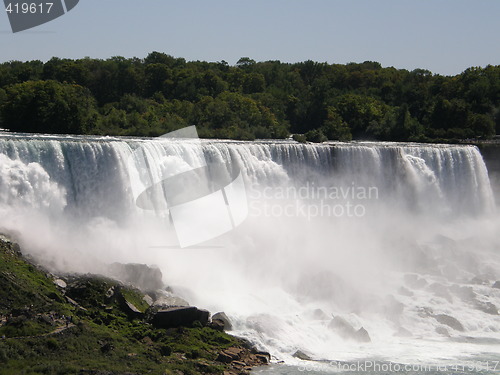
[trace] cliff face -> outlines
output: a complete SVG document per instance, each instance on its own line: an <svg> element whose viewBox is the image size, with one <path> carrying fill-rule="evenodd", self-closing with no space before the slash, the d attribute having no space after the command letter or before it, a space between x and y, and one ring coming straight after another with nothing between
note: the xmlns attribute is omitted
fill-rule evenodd
<svg viewBox="0 0 500 375"><path fill-rule="evenodd" d="M23 257L18 245L4 236L0 236L0 361L4 374L14 374L29 372L52 374L203 374L232 374L244 372L253 366L267 362L269 358L255 352L245 343L223 332L218 324L185 319L174 328L157 328L151 323L159 312L148 304L144 294L138 289L122 284L118 281L94 275L72 275L61 279L40 269ZM228 360L227 353L238 353ZM163 308L162 314L167 314Z"/></svg>

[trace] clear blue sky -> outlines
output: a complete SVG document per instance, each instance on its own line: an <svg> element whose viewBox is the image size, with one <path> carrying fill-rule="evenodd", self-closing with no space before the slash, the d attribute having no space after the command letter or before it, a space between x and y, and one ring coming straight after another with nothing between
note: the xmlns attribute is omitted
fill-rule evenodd
<svg viewBox="0 0 500 375"><path fill-rule="evenodd" d="M107 58L112 56L145 57L151 51L160 51L189 60L226 61L233 65L243 55L259 61L272 60L291 62L310 60L333 63L361 62L367 60L378 61L383 65L406 69L423 68L442 74L458 74L469 66L500 65L500 0L80 0L78 6L64 16L30 31L12 34L6 13L0 13L0 61L37 59L45 61L54 56L72 58L86 57Z"/></svg>

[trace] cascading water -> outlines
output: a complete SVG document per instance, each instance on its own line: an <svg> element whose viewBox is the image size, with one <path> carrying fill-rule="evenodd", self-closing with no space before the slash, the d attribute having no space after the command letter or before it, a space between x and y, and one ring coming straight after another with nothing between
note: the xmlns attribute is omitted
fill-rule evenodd
<svg viewBox="0 0 500 375"><path fill-rule="evenodd" d="M0 229L19 232L25 250L56 270L106 273L106 264L114 261L154 263L162 269L165 283L193 304L213 311L225 311L234 322L234 333L247 338L286 363L300 363L292 356L298 349L315 359L347 361L364 358L412 363L456 363L467 360L480 364L500 358L500 289L491 288L500 275L495 205L486 167L476 146L415 145L386 143L340 143L306 145L289 142L204 141L200 143L184 140L63 137L5 134L0 136ZM135 203L138 194L149 187L153 175L157 180L203 165L203 161L239 167L244 177L249 216L231 232L193 248L180 248L165 205L144 209ZM331 324L335 316L357 332L363 326L371 340L360 340ZM133 159L138 148L147 162L147 174Z"/></svg>

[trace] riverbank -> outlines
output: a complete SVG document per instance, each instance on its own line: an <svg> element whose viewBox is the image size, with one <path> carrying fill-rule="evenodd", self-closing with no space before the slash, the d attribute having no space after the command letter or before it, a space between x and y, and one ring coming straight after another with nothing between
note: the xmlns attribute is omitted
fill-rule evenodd
<svg viewBox="0 0 500 375"><path fill-rule="evenodd" d="M0 362L2 366L2 374L38 373L49 374L98 374L102 375L165 374L220 374L231 375L247 373L255 366L267 363L270 357L265 353L259 353L246 342L223 332L223 324L215 320L199 321L181 310L181 323L166 319L169 309L165 307L161 309L148 307L146 295L138 289L111 279L95 275L74 275L70 278L60 278L39 267L31 260L24 257L19 246L6 237L0 236ZM154 317L163 312L164 318L161 325L155 323Z"/></svg>

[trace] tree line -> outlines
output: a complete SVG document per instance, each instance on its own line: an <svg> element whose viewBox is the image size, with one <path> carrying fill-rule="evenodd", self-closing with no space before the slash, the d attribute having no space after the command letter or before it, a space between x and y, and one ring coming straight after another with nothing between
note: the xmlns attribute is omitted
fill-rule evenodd
<svg viewBox="0 0 500 375"><path fill-rule="evenodd" d="M45 63L38 61L12 61L0 64L0 127L19 132L140 136L158 136L188 125L197 125L200 137L252 140L258 138L285 138L293 134L297 141L312 141L364 139L399 141L447 141L471 138L489 139L500 131L500 66L472 67L455 76L442 76L420 68L412 71L391 67L383 68L378 62L331 64L308 61L293 64L276 61L257 62L247 57L241 58L233 67L226 62L189 61L158 52L152 52L145 59L114 57L105 60L86 58L77 60L54 58Z"/></svg>

